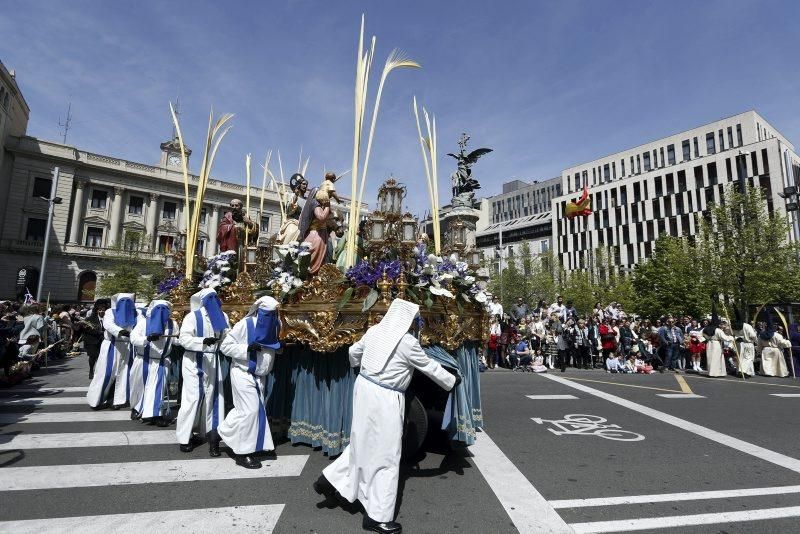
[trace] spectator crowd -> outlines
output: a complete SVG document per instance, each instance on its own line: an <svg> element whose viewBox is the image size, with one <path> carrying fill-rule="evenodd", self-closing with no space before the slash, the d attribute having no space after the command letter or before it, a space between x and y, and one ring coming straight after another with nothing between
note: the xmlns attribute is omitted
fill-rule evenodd
<svg viewBox="0 0 800 534"><path fill-rule="evenodd" d="M618 302L612 302L604 306L598 301L589 314L579 314L571 301L559 296L551 305L542 300L532 307L518 297L510 310L504 310L496 295L486 305L491 318L488 342L482 367L489 369L500 367L521 371L546 372L553 369L601 369L611 373L638 373L675 372L706 373L711 377L733 375L749 377L756 374L786 377L800 371L800 325L793 323L787 332L774 322L772 314L766 309L767 320L752 326L742 319L738 313L732 324L716 315L716 309L709 318L665 315L653 321L628 314Z"/></svg>

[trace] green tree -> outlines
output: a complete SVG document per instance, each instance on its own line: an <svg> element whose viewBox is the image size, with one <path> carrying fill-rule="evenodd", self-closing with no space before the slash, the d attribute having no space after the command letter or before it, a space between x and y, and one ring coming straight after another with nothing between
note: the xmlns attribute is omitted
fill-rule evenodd
<svg viewBox="0 0 800 534"><path fill-rule="evenodd" d="M739 309L768 302L796 300L799 296L800 278L797 246L789 241L790 223L786 217L777 213L770 215L762 189L747 187L743 195L732 186L727 188L722 202L711 206L706 216L701 219L697 243L698 263L709 292L720 293Z"/></svg>
<svg viewBox="0 0 800 534"><path fill-rule="evenodd" d="M146 299L152 298L155 293L154 283L157 277L163 277L164 271L160 256L149 253L148 240L145 234L138 232L126 231L121 244L105 249L103 256L103 268L98 279L98 286L97 295L108 296L118 293L134 293L139 297Z"/></svg>

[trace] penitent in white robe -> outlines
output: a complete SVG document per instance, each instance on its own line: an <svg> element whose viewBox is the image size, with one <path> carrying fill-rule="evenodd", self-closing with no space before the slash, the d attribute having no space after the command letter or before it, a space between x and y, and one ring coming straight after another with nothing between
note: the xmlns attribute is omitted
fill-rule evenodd
<svg viewBox="0 0 800 534"><path fill-rule="evenodd" d="M146 327L146 317L142 314L137 314L137 322L131 333L130 339L131 343L131 350L129 360L130 364L128 368L127 376L128 392L128 399L131 408L138 411L138 407L141 403L144 392L144 385L148 370L144 370L145 364L143 357L144 343L137 348L135 341L135 333L140 331L140 337L143 337Z"/></svg>
<svg viewBox="0 0 800 534"><path fill-rule="evenodd" d="M718 327L713 336L708 336L704 333L702 334L706 342L706 354L708 369L708 376L713 377L722 377L727 375L722 347L722 342L732 342L734 338L726 334Z"/></svg>
<svg viewBox="0 0 800 534"><path fill-rule="evenodd" d="M755 343L757 340L757 334L753 326L747 323L743 323L743 328L740 330L733 330L734 338L743 338L743 342L736 342L741 360L741 367L740 371L747 375L751 376L755 374L754 366L755 354Z"/></svg>
<svg viewBox="0 0 800 534"><path fill-rule="evenodd" d="M225 333L214 332L208 315L204 307L196 311L191 311L184 317L180 330L179 343L186 351L183 356L181 369L183 380L181 395L181 405L176 422L176 436L179 444L188 444L194 431L203 437L212 429L216 429L224 416L224 399L222 370L217 364L218 357L216 353L218 345L203 346L203 339L209 337L224 338ZM202 320L198 323L196 319L198 311Z"/></svg>
<svg viewBox="0 0 800 534"><path fill-rule="evenodd" d="M114 310L112 308L105 311L103 318L104 338L100 349L100 353L96 362L94 375L87 392L87 403L93 408L97 408L108 399L109 393L119 374L120 362L128 359L130 348L129 338L125 337L121 338L117 336L123 328L117 325L114 320ZM126 384L124 380L122 384L117 382L116 388L122 388L124 397ZM115 405L117 397L115 393Z"/></svg>
<svg viewBox="0 0 800 534"><path fill-rule="evenodd" d="M134 387L131 388L131 404L141 415L144 420L164 415L169 411L169 405L164 401L168 387L169 374L168 370L170 365L169 356L176 339L168 336L178 333L178 325L172 319L165 330L165 335L155 341L148 341L146 334L146 320L138 322L131 334L131 342L136 352L134 368L131 373L131 384L134 385L134 379L142 384L141 394L137 396L137 402L133 405Z"/></svg>
<svg viewBox="0 0 800 534"><path fill-rule="evenodd" d="M324 469L323 474L345 499L352 503L358 498L370 519L381 522L392 521L394 517L398 483L405 405L404 392L411 382L414 369L421 371L446 390L451 390L455 383L455 377L426 355L416 338L410 334L405 334L381 371L375 374L362 369L354 385L352 425L349 444L338 459ZM360 365L365 348L365 342L363 338L350 348L350 360L353 367Z"/></svg>
<svg viewBox="0 0 800 534"><path fill-rule="evenodd" d="M257 317L252 316L241 320L228 332L220 347L221 352L232 359L232 365L230 371L231 387L234 406L217 429L220 436L227 446L231 448L235 454L244 455L256 452L275 450L266 413L264 394L266 378L274 364L275 353L274 349L264 348L254 352L252 361L248 352L248 320L254 329Z"/></svg>
<svg viewBox="0 0 800 534"><path fill-rule="evenodd" d="M791 347L791 342L783 337L782 335L776 332L769 340L765 340L758 336L758 342L761 352L761 366L762 374L768 376L787 377L789 373L783 353L783 349Z"/></svg>

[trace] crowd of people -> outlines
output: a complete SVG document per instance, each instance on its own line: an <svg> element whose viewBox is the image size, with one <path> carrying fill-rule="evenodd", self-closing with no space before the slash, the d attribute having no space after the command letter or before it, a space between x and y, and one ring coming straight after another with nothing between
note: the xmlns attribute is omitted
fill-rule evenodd
<svg viewBox="0 0 800 534"><path fill-rule="evenodd" d="M602 369L610 373L639 373L648 374L667 371L705 373L712 377L731 375L750 377L756 375L786 377L800 371L800 324L792 323L787 334L782 326L776 325L770 309L766 309L767 320L751 326L738 312L731 323L717 315L716 307L708 318L665 315L653 321L628 314L620 303L612 302L604 307L599 301L588 314L579 314L571 301L559 296L549 305L542 299L533 309L521 298L506 312L495 294L487 305L491 317L487 348L482 366L488 369L502 367L520 371L544 372L555 369L565 372L568 367L583 369Z"/></svg>

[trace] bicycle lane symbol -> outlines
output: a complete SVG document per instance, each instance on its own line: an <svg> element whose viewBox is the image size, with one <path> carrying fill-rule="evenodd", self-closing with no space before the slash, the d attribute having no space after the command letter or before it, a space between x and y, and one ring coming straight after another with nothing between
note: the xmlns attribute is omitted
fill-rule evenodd
<svg viewBox="0 0 800 534"><path fill-rule="evenodd" d="M532 420L538 424L552 425L547 429L556 435L584 435L597 436L606 439L621 441L640 441L645 439L645 436L637 433L621 429L619 425L613 424L604 424L608 421L600 416L581 414L569 414L564 416L562 420L550 420L539 418L532 418Z"/></svg>

